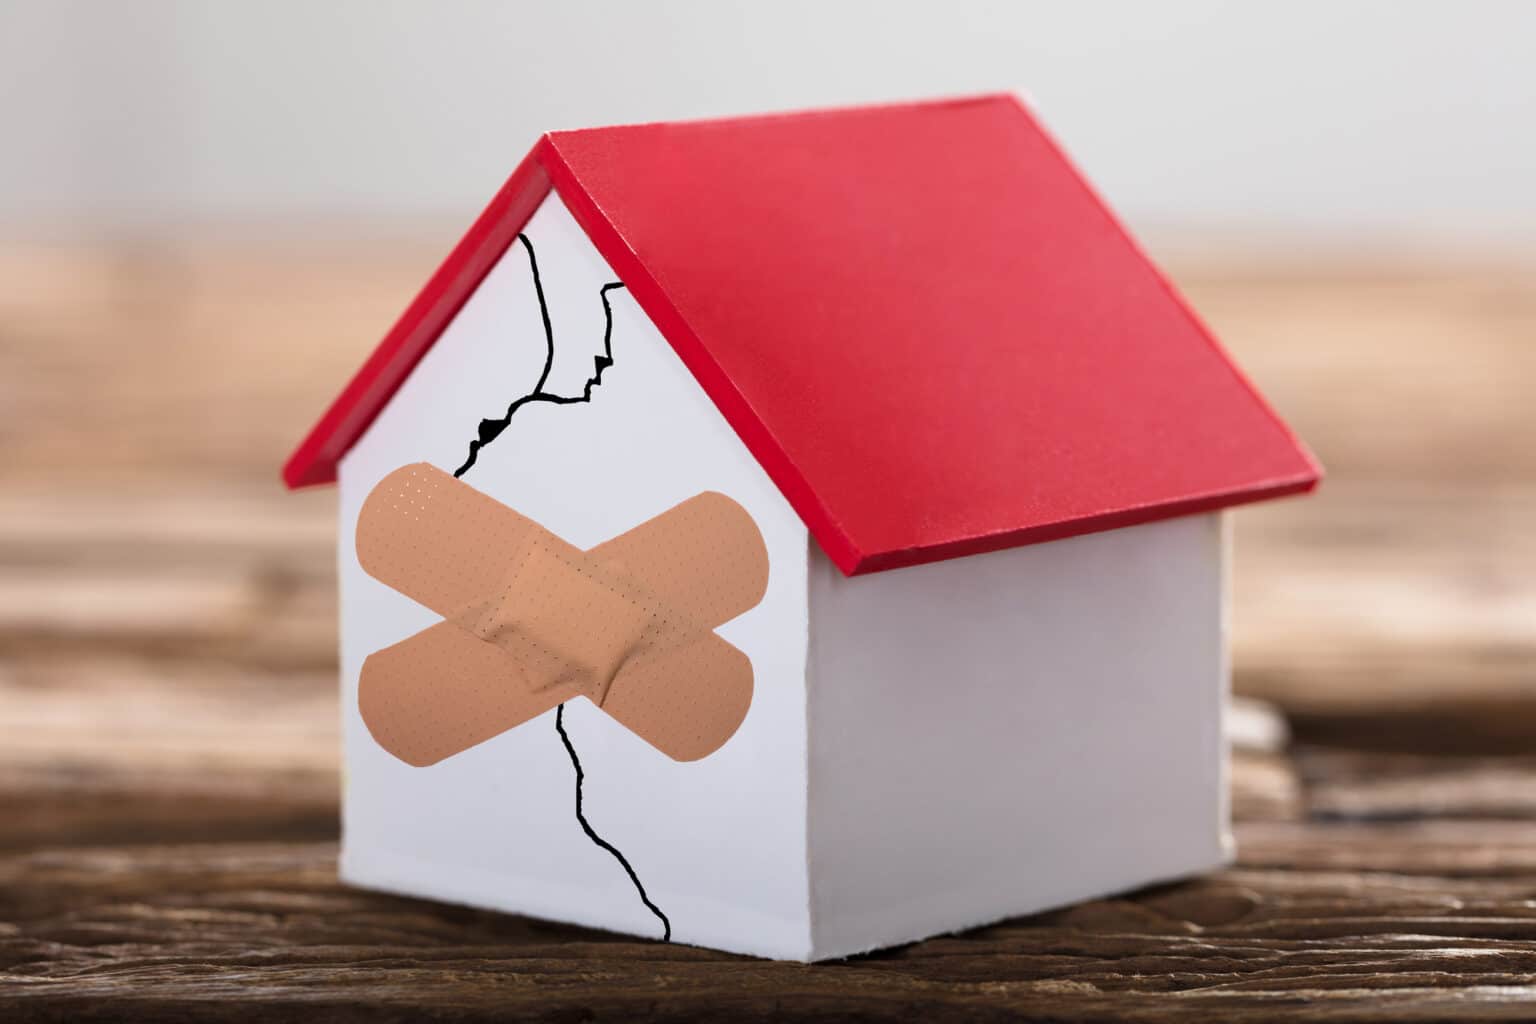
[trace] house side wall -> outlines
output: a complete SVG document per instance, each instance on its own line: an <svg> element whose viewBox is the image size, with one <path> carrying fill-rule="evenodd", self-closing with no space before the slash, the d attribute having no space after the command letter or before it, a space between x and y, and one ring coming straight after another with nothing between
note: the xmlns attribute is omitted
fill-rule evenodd
<svg viewBox="0 0 1536 1024"><path fill-rule="evenodd" d="M585 771L584 810L592 826L623 853L672 927L673 939L766 955L803 958L809 948L805 823L806 529L634 301L622 289L610 290L612 359L586 403L526 403L462 478L583 548L595 545L706 489L724 492L752 513L769 547L770 579L764 602L718 631L752 658L755 680L753 705L740 729L721 750L693 764L671 761L582 698L568 704L563 721ZM615 859L588 839L575 818L575 775L551 713L427 768L410 767L378 747L359 716L356 683L365 657L431 624L437 616L361 571L353 539L360 505L378 480L401 465L423 460L451 472L463 465L483 419L500 419L515 399L532 391L544 370L545 334L527 250L515 242L340 467L340 571L342 602L342 697L346 751L343 876L358 884L656 937L662 930ZM616 278L553 194L528 224L557 352L544 391L565 397L584 394L608 328L599 289Z"/></svg>
<svg viewBox="0 0 1536 1024"><path fill-rule="evenodd" d="M1225 754L1221 721L1227 693L1224 517L1217 513L849 579L813 549L810 570L811 605L809 819L813 937L816 957L839 956L1058 905L1212 867L1227 856Z"/></svg>

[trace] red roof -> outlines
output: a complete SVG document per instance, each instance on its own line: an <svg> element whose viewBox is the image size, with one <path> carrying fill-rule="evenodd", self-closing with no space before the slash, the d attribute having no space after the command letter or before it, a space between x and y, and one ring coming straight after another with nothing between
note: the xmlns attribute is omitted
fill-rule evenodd
<svg viewBox="0 0 1536 1024"><path fill-rule="evenodd" d="M292 487L334 481L336 466L510 243L552 186L834 562L850 574L931 561L1202 511L1313 488L1321 470L1017 99L993 97L701 122L638 125L554 133L544 136L285 466Z"/></svg>

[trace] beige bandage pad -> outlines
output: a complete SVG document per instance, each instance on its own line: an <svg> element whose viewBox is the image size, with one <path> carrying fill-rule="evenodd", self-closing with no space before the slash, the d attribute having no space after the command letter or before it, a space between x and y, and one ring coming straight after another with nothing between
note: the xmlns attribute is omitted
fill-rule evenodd
<svg viewBox="0 0 1536 1024"><path fill-rule="evenodd" d="M752 517L738 504L718 492L700 494L585 553L512 509L424 462L396 470L374 487L360 512L356 537L358 560L367 573L445 617L444 621L366 658L359 683L359 708L369 730L384 748L413 766L433 764L579 696L585 697L675 760L696 760L718 749L737 729L751 702L753 679L750 659L712 631L758 604L767 588L767 550Z"/></svg>

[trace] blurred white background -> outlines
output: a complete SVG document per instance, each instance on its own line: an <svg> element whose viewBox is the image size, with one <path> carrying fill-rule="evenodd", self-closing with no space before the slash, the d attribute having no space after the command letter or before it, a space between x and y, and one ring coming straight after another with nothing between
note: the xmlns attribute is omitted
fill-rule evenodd
<svg viewBox="0 0 1536 1024"><path fill-rule="evenodd" d="M320 231L361 221L465 224L543 129L1004 89L1026 91L1079 161L1138 229L1339 245L1524 246L1536 239L1536 3L1508 0L1472 2L1352 2L842 3L826 0L643 3L299 2L0 0L0 231L19 236L285 224Z"/></svg>

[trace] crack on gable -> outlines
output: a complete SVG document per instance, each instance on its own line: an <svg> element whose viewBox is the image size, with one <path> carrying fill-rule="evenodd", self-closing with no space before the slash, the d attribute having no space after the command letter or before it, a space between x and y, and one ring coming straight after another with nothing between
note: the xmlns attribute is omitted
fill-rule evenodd
<svg viewBox="0 0 1536 1024"><path fill-rule="evenodd" d="M514 400L500 418L480 420L476 437L470 443L466 460L452 475L457 479L475 465L480 451L493 442L505 431L518 411L526 405L540 403L562 405L590 403L593 389L600 385L603 372L613 364L611 346L612 324L612 309L608 296L609 291L626 288L622 282L609 282L600 288L599 295L605 313L604 353L594 358L594 374L586 381L581 396L561 396L544 390L553 368L555 349L553 329L534 248L526 235L520 233L517 237L527 253L546 342L545 361L538 381L532 391Z"/></svg>
<svg viewBox="0 0 1536 1024"><path fill-rule="evenodd" d="M585 383L579 396L557 395L544 390L553 369L555 346L552 323L534 248L526 233L517 235L527 254L545 338L546 353L541 373L533 390L511 402L503 416L498 419L482 419L477 428L477 436L470 443L466 460L452 475L459 479L476 464L479 452L502 434L522 406L536 403L567 405L591 403L593 389L601 385L603 372L613 365L611 341L614 316L608 293L626 286L618 281L606 283L598 290L605 317L603 353L594 357L594 373ZM662 942L670 942L671 924L667 916L649 897L635 870L621 851L598 834L585 816L583 805L583 786L585 775L579 756L564 726L564 702L556 707L555 728L575 771L575 816L585 835L596 845L610 854L624 870L645 906L663 925Z"/></svg>

